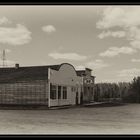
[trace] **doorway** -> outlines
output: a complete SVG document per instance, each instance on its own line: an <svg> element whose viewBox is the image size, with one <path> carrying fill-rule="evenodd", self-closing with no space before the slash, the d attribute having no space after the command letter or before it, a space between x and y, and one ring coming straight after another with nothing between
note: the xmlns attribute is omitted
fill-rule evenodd
<svg viewBox="0 0 140 140"><path fill-rule="evenodd" d="M76 93L76 105L78 105L78 90Z"/></svg>

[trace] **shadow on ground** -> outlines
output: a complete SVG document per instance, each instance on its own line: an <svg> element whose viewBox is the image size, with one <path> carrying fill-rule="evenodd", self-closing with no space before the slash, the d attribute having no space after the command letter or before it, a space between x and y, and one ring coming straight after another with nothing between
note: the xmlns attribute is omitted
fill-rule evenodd
<svg viewBox="0 0 140 140"><path fill-rule="evenodd" d="M49 110L47 109L51 110L66 109L78 108L83 107L90 108L109 107L122 106L126 105L126 103L106 102L102 102L104 103L99 103L93 104L95 103L90 104L80 105L74 106L76 105L72 106L68 106L54 107L48 108L48 106L42 105L4 105L6 104L0 105L0 110Z"/></svg>

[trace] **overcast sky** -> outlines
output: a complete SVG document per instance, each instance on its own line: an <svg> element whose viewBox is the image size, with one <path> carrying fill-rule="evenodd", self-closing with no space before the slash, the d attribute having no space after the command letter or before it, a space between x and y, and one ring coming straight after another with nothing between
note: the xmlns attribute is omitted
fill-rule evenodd
<svg viewBox="0 0 140 140"><path fill-rule="evenodd" d="M96 77L96 82L106 82L131 81L134 76L140 75L140 6L70 6L0 6L0 52L4 49L6 50L7 65L13 67L14 63L18 63L22 66L35 65L39 65L58 64L66 62L74 65L76 69L83 69L84 67L88 67L92 69L93 73ZM0 64L2 64L1 60Z"/></svg>

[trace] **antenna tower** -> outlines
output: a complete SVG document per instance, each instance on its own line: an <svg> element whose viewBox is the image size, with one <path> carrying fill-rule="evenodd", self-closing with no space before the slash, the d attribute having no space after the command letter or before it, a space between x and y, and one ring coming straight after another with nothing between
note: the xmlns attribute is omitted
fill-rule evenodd
<svg viewBox="0 0 140 140"><path fill-rule="evenodd" d="M4 49L2 55L3 67L7 66L6 65L6 54Z"/></svg>

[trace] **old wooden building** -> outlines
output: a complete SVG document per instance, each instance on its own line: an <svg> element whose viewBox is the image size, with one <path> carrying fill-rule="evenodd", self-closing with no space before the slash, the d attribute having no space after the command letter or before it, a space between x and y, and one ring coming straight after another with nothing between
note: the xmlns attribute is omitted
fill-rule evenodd
<svg viewBox="0 0 140 140"><path fill-rule="evenodd" d="M30 105L47 105L48 107L57 106L71 105L80 104L86 101L86 102L91 101L93 94L92 90L93 92L92 86L94 82L88 81L85 84L85 80L92 80L95 78L90 75L90 70L86 68L86 71L81 74L80 75L81 71L76 71L74 67L70 64L66 63L63 63L59 65L39 66L35 66L21 67L17 64L13 67L0 68L0 104L9 104Z"/></svg>
<svg viewBox="0 0 140 140"><path fill-rule="evenodd" d="M78 76L82 77L83 81L82 87L83 87L82 93L81 96L81 102L84 103L88 103L94 101L94 88L95 80L95 76L92 76L92 70L88 68L85 68L85 70L80 70L75 72L77 72L77 76Z"/></svg>

